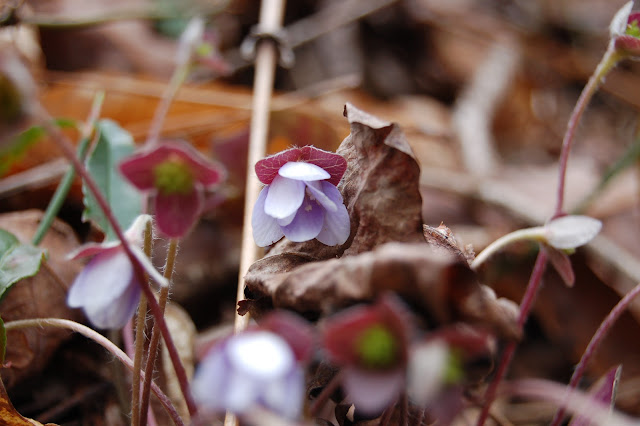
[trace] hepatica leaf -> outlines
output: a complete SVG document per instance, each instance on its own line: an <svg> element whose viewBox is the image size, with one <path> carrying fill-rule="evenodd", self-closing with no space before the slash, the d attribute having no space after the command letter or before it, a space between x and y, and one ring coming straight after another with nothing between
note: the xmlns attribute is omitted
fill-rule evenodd
<svg viewBox="0 0 640 426"><path fill-rule="evenodd" d="M25 278L33 276L39 271L40 265L45 255L45 250L26 244L21 244L14 235L4 230L0 230L0 300L10 287L17 282Z"/></svg>
<svg viewBox="0 0 640 426"><path fill-rule="evenodd" d="M142 201L140 193L124 179L118 168L120 161L131 154L135 147L133 139L130 134L116 123L110 120L99 120L97 127L99 138L96 147L87 159L86 165L89 172L92 175L107 201L121 227L125 229L129 227L137 216L141 213ZM90 220L106 233L105 240L115 240L115 234L95 199L84 183L83 189L85 209L83 213L83 221Z"/></svg>

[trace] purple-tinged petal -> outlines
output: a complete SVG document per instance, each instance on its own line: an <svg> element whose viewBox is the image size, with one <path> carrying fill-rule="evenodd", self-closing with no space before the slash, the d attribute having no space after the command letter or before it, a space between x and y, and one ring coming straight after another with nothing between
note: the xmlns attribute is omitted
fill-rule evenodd
<svg viewBox="0 0 640 426"><path fill-rule="evenodd" d="M199 364L192 383L192 389L193 395L198 405L202 405L206 406L212 410L223 410L224 408L221 403L226 386L225 376L222 372L228 371L228 366L226 362L223 350L223 343L209 351Z"/></svg>
<svg viewBox="0 0 640 426"><path fill-rule="evenodd" d="M90 321L99 328L119 328L125 325L135 311L140 295L140 288L134 280L135 275L131 263L124 250L110 250L96 256L90 261L76 278L68 294L67 302L70 307L82 307Z"/></svg>
<svg viewBox="0 0 640 426"><path fill-rule="evenodd" d="M265 213L277 219L283 219L289 217L293 212L297 211L302 204L305 194L305 186L303 182L286 178L280 176L276 176L271 183L265 202Z"/></svg>
<svg viewBox="0 0 640 426"><path fill-rule="evenodd" d="M331 212L337 211L338 205L331 198L326 195L323 191L324 184L328 185L334 188L332 184L325 182L311 181L313 182L305 182L308 192L312 199L318 202L327 210ZM342 203L342 199L340 195L340 203Z"/></svg>
<svg viewBox="0 0 640 426"><path fill-rule="evenodd" d="M322 243L329 246L341 245L345 243L349 237L350 233L350 221L347 209L343 204L339 204L336 212L326 212L323 227L316 239Z"/></svg>
<svg viewBox="0 0 640 426"><path fill-rule="evenodd" d="M277 219L277 224L282 227L282 226L286 226L290 224L293 220L295 217L297 213L297 211L295 211L289 216L285 218L281 219Z"/></svg>
<svg viewBox="0 0 640 426"><path fill-rule="evenodd" d="M380 413L398 398L405 384L405 377L403 369L398 369L386 372L372 372L356 368L348 367L343 368L343 384L349 401L355 404L356 410L364 414L374 415Z"/></svg>
<svg viewBox="0 0 640 426"><path fill-rule="evenodd" d="M318 235L322 228L324 222L325 212L323 208L316 202L311 200L306 196L303 203L299 209L293 221L288 225L281 228L285 236L290 240L294 242L301 242L313 239Z"/></svg>
<svg viewBox="0 0 640 426"><path fill-rule="evenodd" d="M299 160L302 152L299 148L292 148L268 157L257 162L255 166L255 171L259 180L264 184L269 185L278 174L280 168L285 164L289 162L294 162Z"/></svg>
<svg viewBox="0 0 640 426"><path fill-rule="evenodd" d="M155 201L155 207L156 223L159 230L165 235L171 238L176 238L183 237L192 227L196 222L201 211L202 205L202 195L200 191L195 190L189 194L157 194Z"/></svg>
<svg viewBox="0 0 640 426"><path fill-rule="evenodd" d="M341 155L331 152L322 150L311 146L306 146L301 148L302 154L301 159L309 163L317 165L329 173L332 176L327 180L332 184L337 186L347 168L347 162Z"/></svg>
<svg viewBox="0 0 640 426"><path fill-rule="evenodd" d="M73 251L67 255L68 260L73 260L85 257L96 255L111 250L118 249L121 244L120 240L116 240L103 243L88 243L84 244Z"/></svg>
<svg viewBox="0 0 640 426"><path fill-rule="evenodd" d="M262 189L254 206L252 216L252 228L255 244L261 247L265 247L272 244L281 239L284 235L276 219L270 216L265 213L265 201L269 191L270 186L267 186Z"/></svg>
<svg viewBox="0 0 640 426"><path fill-rule="evenodd" d="M268 383L262 393L261 401L266 407L288 419L296 419L302 414L303 402L302 396L305 394L305 382L304 378L305 374L302 368L296 366L284 379Z"/></svg>
<svg viewBox="0 0 640 426"><path fill-rule="evenodd" d="M311 163L299 162L290 162L285 164L279 169L278 174L283 177L295 180L306 181L315 181L328 179L332 176L320 167Z"/></svg>

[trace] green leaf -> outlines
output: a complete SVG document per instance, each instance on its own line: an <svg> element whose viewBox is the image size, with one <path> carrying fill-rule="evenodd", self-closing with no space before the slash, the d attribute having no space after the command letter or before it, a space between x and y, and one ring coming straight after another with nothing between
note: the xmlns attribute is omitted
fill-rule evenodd
<svg viewBox="0 0 640 426"><path fill-rule="evenodd" d="M125 229L129 227L142 210L142 197L135 187L128 183L119 171L118 166L122 159L130 155L135 147L132 136L116 123L110 120L100 120L97 124L97 130L99 134L99 138L95 148L87 160L87 168L99 187L120 226ZM85 209L83 213L83 221L90 220L105 232L105 240L112 240L117 237L97 202L84 183L83 188Z"/></svg>
<svg viewBox="0 0 640 426"><path fill-rule="evenodd" d="M41 262L45 256L45 250L26 244L21 244L14 235L4 230L0 229L0 300L5 295L7 291L12 285L21 280L35 275L39 270Z"/></svg>
<svg viewBox="0 0 640 426"><path fill-rule="evenodd" d="M42 126L33 126L21 132L0 151L0 176L6 174L12 164L20 160L29 150L32 146L41 141L46 134ZM72 128L76 126L76 121L69 119L57 119L53 122L59 127L64 128Z"/></svg>

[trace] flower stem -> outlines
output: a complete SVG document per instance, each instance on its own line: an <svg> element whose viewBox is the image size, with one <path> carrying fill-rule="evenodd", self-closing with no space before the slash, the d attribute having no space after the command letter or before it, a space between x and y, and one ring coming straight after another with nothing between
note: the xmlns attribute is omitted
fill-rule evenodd
<svg viewBox="0 0 640 426"><path fill-rule="evenodd" d="M43 126L82 178L96 200L123 247L134 268L134 272L145 296L150 309L164 340L176 373L177 378L191 416L195 417L197 413L197 408L191 394L187 375L163 316L162 312L149 285L147 284L144 272L144 266L137 257L126 238L119 224L115 218L104 197L92 177L82 163L78 160L70 143L64 134L57 128L51 124L51 119L45 109L39 106L37 113Z"/></svg>
<svg viewBox="0 0 640 426"><path fill-rule="evenodd" d="M141 426L146 426L146 415L149 404L151 378L153 374L159 341L160 333L158 328L154 323L151 339L149 344L147 360L145 368L145 380L143 384L140 413ZM165 278L171 283L174 268L178 245L178 239L170 239L165 266L164 273ZM161 286L158 304L163 314L164 314L169 292L169 286Z"/></svg>
<svg viewBox="0 0 640 426"><path fill-rule="evenodd" d="M123 351L107 338L94 330L88 327L70 320L54 318L42 318L40 319L29 319L12 321L5 323L5 327L6 331L18 329L36 327L51 327L67 329L79 333L101 345L131 370L133 370L133 362ZM170 400L154 382L151 389L158 398L172 420L177 425L183 426L184 424L177 411Z"/></svg>
<svg viewBox="0 0 640 426"><path fill-rule="evenodd" d="M144 343L145 339L144 334L146 323L147 305L146 296L142 296L140 300L138 307L136 322L135 354L134 359L134 367L132 385L132 404L131 425L136 426L140 425L140 408L141 372L142 358L144 350ZM152 252L153 237L152 222L147 220L144 233L144 246L143 250L146 256L151 258Z"/></svg>
<svg viewBox="0 0 640 426"><path fill-rule="evenodd" d="M521 330L527 319L530 310L536 297L542 281L542 277L547 263L547 255L542 249L538 254L532 273L520 306L520 310L518 318L518 325ZM503 353L495 375L494 376L485 393L485 400L479 417L477 423L478 426L483 426L488 417L491 405L495 399L498 388L507 371L517 347L517 342L509 342Z"/></svg>
<svg viewBox="0 0 640 426"><path fill-rule="evenodd" d="M65 174L59 184L44 214L32 239L32 244L36 246L40 244L61 208L72 185L76 175L74 168L70 168ZM78 145L77 152L77 156L82 159L84 158L91 142L91 134L95 125L95 122L99 116L104 97L104 91L100 91L95 95L91 109L82 133L81 139Z"/></svg>
<svg viewBox="0 0 640 426"><path fill-rule="evenodd" d="M603 57L581 93L568 122L567 128L563 140L559 164L559 172L556 205L554 214L554 218L562 214L564 201L565 189L566 173L568 165L568 161L578 125L587 106L591 99L606 76L624 56L615 49L614 43L610 43Z"/></svg>
<svg viewBox="0 0 640 426"><path fill-rule="evenodd" d="M621 299L602 322L590 341L581 358L575 370L567 387L569 392L575 389L583 375L589 362L608 333L618 319L627 309L633 301L640 293L640 282ZM553 419L552 426L556 426L560 424L563 419L565 412L564 408L560 408Z"/></svg>
<svg viewBox="0 0 640 426"><path fill-rule="evenodd" d="M529 240L540 240L544 238L545 234L545 227L534 227L530 228L517 230L501 237L493 242L478 254L471 264L472 269L477 270L481 264L482 264L491 256L501 249L508 245L518 241Z"/></svg>
<svg viewBox="0 0 640 426"><path fill-rule="evenodd" d="M552 219L563 215L566 174L570 152L574 141L578 125L589 102L606 76L624 56L615 49L615 44L611 42L596 69L581 93L568 122L567 128L563 140L559 162L559 168L558 185L555 210ZM547 256L544 251L540 251L521 304L518 320L519 327L523 326L527 319L530 310L539 290L543 274L547 261ZM516 343L510 343L504 351L495 376L486 391L484 404L477 422L477 426L483 426L488 416L490 407L494 400L500 383L507 371L516 347Z"/></svg>

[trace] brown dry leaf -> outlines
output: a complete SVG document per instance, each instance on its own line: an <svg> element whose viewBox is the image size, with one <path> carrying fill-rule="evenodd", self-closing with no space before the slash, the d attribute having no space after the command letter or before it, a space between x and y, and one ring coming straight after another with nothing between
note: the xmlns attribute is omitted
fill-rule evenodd
<svg viewBox="0 0 640 426"><path fill-rule="evenodd" d="M60 221L55 221L41 244L48 252L48 260L34 277L24 279L12 287L0 304L0 315L5 322L21 319L51 317L77 320L81 318L80 311L70 309L66 303L66 293L74 278L81 268L81 262L66 260L65 256L79 245L71 227ZM2 370L2 378L9 389L17 382L42 370L46 365L55 349L70 335L67 331L55 329L40 330L36 329L11 330L7 334L7 348L6 361L11 367ZM35 231L43 213L37 209L0 215L0 228L5 229L12 233L22 242L29 242Z"/></svg>
<svg viewBox="0 0 640 426"><path fill-rule="evenodd" d="M15 426L43 426L42 423L24 417L17 412L10 400L3 383L0 379L0 424ZM48 423L44 426L56 426L54 423Z"/></svg>
<svg viewBox="0 0 640 426"><path fill-rule="evenodd" d="M268 256L252 265L245 279L250 300L241 304L240 309L259 316L261 307L267 305L294 310L312 317L330 314L336 310L363 300L371 300L384 291L394 291L427 311L437 322L446 323L462 317L493 325L504 335L513 338L520 336L514 321L517 309L506 301L498 301L488 288L480 285L468 265L472 252L452 246L447 250L432 244L425 244L422 229L421 207L422 201L418 190L420 170L399 126L381 120L346 104L345 113L351 125L351 133L337 151L347 159L348 168L339 186L351 218L351 234L344 246L328 247L315 240L301 243L284 240L274 246Z"/></svg>
<svg viewBox="0 0 640 426"><path fill-rule="evenodd" d="M175 303L169 303L166 307L166 312L165 316L166 322L183 365L189 378L193 376L195 363L194 350L196 331L195 325L185 310ZM189 418L189 412L183 397L179 383L174 371L169 354L165 346L162 347L162 358L164 386L168 395L173 402L181 417L188 423ZM164 410L160 409L155 413L164 413Z"/></svg>

